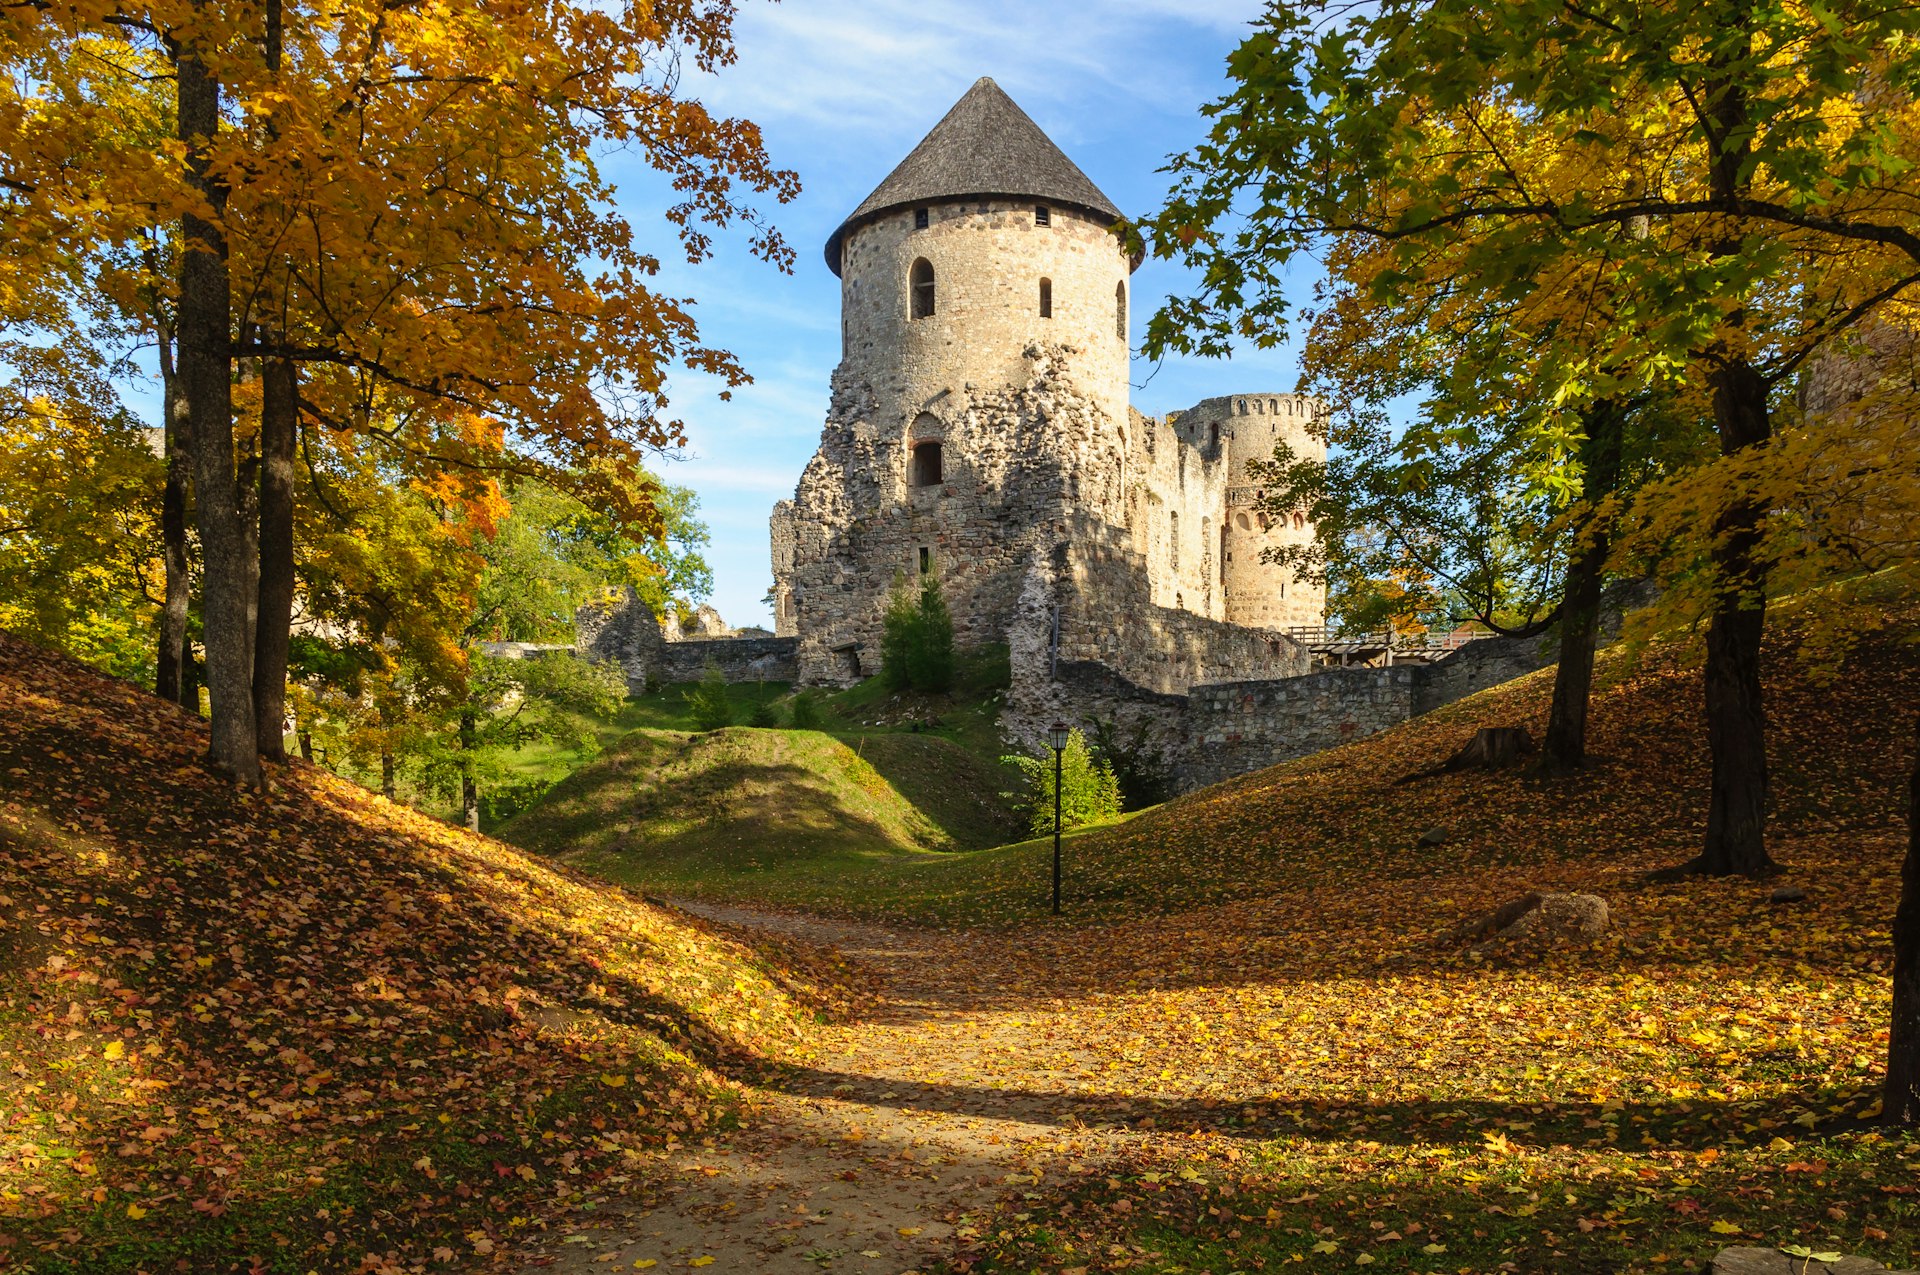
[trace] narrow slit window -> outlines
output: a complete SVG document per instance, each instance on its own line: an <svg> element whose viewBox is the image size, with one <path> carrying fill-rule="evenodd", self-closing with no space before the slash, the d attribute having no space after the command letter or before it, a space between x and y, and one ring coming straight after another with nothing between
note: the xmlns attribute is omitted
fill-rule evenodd
<svg viewBox="0 0 1920 1275"><path fill-rule="evenodd" d="M910 276L910 314L913 319L927 318L935 314L935 278L933 268L925 258L919 258L912 264Z"/></svg>
<svg viewBox="0 0 1920 1275"><path fill-rule="evenodd" d="M1124 282L1116 285L1115 299L1116 307L1116 335L1123 341L1127 340L1128 332L1126 288Z"/></svg>
<svg viewBox="0 0 1920 1275"><path fill-rule="evenodd" d="M943 481L942 445L939 441L924 441L913 445L909 476L911 486L924 487L939 485Z"/></svg>
<svg viewBox="0 0 1920 1275"><path fill-rule="evenodd" d="M925 208L917 208L914 213L914 224L916 230L923 230L929 227L929 210Z"/></svg>
<svg viewBox="0 0 1920 1275"><path fill-rule="evenodd" d="M1053 310L1052 289L1051 279L1043 278L1039 282L1039 315L1043 318L1051 318Z"/></svg>
<svg viewBox="0 0 1920 1275"><path fill-rule="evenodd" d="M1046 206L1036 206L1035 211L1035 225L1042 227L1050 226L1050 209Z"/></svg>
<svg viewBox="0 0 1920 1275"><path fill-rule="evenodd" d="M931 570L931 549L922 545L918 551L919 573L923 575L929 574Z"/></svg>

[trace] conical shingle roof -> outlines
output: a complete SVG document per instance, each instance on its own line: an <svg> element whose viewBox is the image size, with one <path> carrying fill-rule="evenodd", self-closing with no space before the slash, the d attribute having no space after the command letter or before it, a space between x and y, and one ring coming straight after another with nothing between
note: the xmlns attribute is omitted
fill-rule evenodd
<svg viewBox="0 0 1920 1275"><path fill-rule="evenodd" d="M860 224L898 207L959 199L989 197L1041 199L1053 204L1077 207L1115 221L1122 217L1116 207L991 78L982 77L840 226L826 243L826 261L837 276L840 272L842 246L846 236Z"/></svg>

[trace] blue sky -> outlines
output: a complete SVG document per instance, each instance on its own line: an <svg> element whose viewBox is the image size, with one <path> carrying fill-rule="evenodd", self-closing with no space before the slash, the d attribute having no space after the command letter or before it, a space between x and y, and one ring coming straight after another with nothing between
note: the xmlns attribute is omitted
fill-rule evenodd
<svg viewBox="0 0 1920 1275"><path fill-rule="evenodd" d="M672 408L690 427L687 454L662 465L664 478L696 490L712 533L713 603L733 625L771 622L761 598L771 584L766 519L774 501L788 496L818 442L839 349L838 282L823 263L825 238L980 76L991 75L1122 209L1134 214L1155 210L1166 192L1165 158L1201 138L1199 106L1223 91L1225 57L1261 10L1260 0L1108 0L1067 4L1024 0L741 0L737 65L688 87L713 109L760 123L775 162L799 172L804 191L794 203L769 210L799 256L791 277L749 257L741 238L723 239L714 259L692 268L666 250L658 187L636 161L617 159L607 167L643 240L659 234L665 263L660 286L695 300L704 338L740 357L756 381L722 402L713 383L684 374L674 382ZM1134 362L1134 404L1153 415L1229 391L1291 389L1298 373L1294 353L1285 348L1222 361ZM1136 275L1135 342L1151 306L1182 283L1173 268L1149 261Z"/></svg>

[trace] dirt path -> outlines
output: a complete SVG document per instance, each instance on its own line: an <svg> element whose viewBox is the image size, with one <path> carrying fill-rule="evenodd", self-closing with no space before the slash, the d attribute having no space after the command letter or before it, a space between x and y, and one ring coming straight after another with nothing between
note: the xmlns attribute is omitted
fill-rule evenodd
<svg viewBox="0 0 1920 1275"><path fill-rule="evenodd" d="M858 1023L829 1029L819 1062L776 1090L762 1090L765 1107L752 1125L723 1141L683 1148L670 1157L662 1185L647 1199L625 1202L594 1225L576 1217L569 1232L541 1237L522 1269L576 1272L703 1268L709 1272L830 1270L900 1275L953 1248L953 1232L966 1216L1011 1191L1090 1168L1124 1133L1080 1123L1068 1083L1076 1062L1039 1046L1032 1014L993 1006L977 994L983 978L1000 985L1029 976L1019 954L976 936L906 932L703 905L682 905L713 920L831 944L875 972L881 1003Z"/></svg>

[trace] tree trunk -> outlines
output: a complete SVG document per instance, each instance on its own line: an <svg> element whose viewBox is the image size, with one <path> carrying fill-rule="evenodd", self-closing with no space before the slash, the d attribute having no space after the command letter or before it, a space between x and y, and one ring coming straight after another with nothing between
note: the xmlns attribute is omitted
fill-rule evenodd
<svg viewBox="0 0 1920 1275"><path fill-rule="evenodd" d="M1920 1125L1920 721L1916 722L1915 757L1909 785L1909 840L1902 872L1902 887L1892 931L1894 953L1891 1026L1885 1082L1883 1119L1892 1124Z"/></svg>
<svg viewBox="0 0 1920 1275"><path fill-rule="evenodd" d="M477 786L474 771L478 724L476 713L470 709L461 715L459 737L462 752L461 793L464 826L474 832L480 831Z"/></svg>
<svg viewBox="0 0 1920 1275"><path fill-rule="evenodd" d="M310 731L303 729L297 732L297 738L300 755L306 761L310 763L314 761L314 753Z"/></svg>
<svg viewBox="0 0 1920 1275"><path fill-rule="evenodd" d="M1560 612L1558 660L1550 715L1542 746L1541 769L1554 775L1579 770L1586 762L1586 731L1601 610L1605 566L1611 551L1610 520L1594 508L1617 491L1620 480L1624 428L1623 411L1615 404L1603 401L1592 405L1585 414L1585 437L1580 448L1584 501L1588 510L1576 530Z"/></svg>
<svg viewBox="0 0 1920 1275"><path fill-rule="evenodd" d="M203 613L206 678L212 706L209 759L215 767L250 785L261 782L252 691L253 617L256 598L236 487L231 373L231 288L224 231L195 212L183 214L178 306L179 374L189 410L196 501L203 562ZM220 88L198 56L189 48L177 55L177 133L186 146L191 183L216 219L224 213L225 185L209 171L207 145L220 129Z"/></svg>
<svg viewBox="0 0 1920 1275"><path fill-rule="evenodd" d="M389 752L383 752L380 759L381 765L381 791L383 796L390 801L396 800L395 757Z"/></svg>
<svg viewBox="0 0 1920 1275"><path fill-rule="evenodd" d="M294 594L293 497L294 454L298 419L298 384L296 367L290 360L269 358L264 366L260 431L258 608L253 680L257 736L261 755L274 760L285 760L285 700L290 641L290 621Z"/></svg>
<svg viewBox="0 0 1920 1275"><path fill-rule="evenodd" d="M1766 568L1756 557L1766 510L1757 499L1736 496L1715 521L1713 563L1717 578L1714 608L1708 629L1704 689L1712 770L1706 839L1701 855L1687 868L1707 875L1764 875L1775 868L1765 846L1768 775L1765 742L1765 718L1760 666L1766 607ZM1723 454L1731 455L1765 443L1770 436L1769 384L1746 362L1729 358L1712 373L1715 415Z"/></svg>
<svg viewBox="0 0 1920 1275"><path fill-rule="evenodd" d="M1715 520L1712 558L1716 579L1704 677L1707 726L1712 770L1706 838L1701 854L1684 869L1710 875L1764 875L1774 868L1764 840L1768 786L1760 658L1765 622L1767 569L1757 558L1766 511L1760 500L1736 496ZM1744 40L1727 42L1712 53L1714 73L1708 82L1707 129L1712 153L1708 184L1714 196L1733 201L1749 194L1752 122L1742 60L1750 55L1754 38L1749 30ZM1707 352L1715 422L1723 457L1765 445L1771 436L1770 382L1728 341ZM1715 258L1737 257L1744 249L1736 233L1711 246ZM1730 313L1727 326L1737 329L1745 323L1743 312Z"/></svg>
<svg viewBox="0 0 1920 1275"><path fill-rule="evenodd" d="M191 582L187 538L189 468L192 463L187 403L181 393L174 364L172 334L161 324L157 336L163 393L165 468L161 521L164 573L164 592L159 621L155 692L161 697L197 711L198 697L187 667L192 659L187 629L191 602Z"/></svg>

